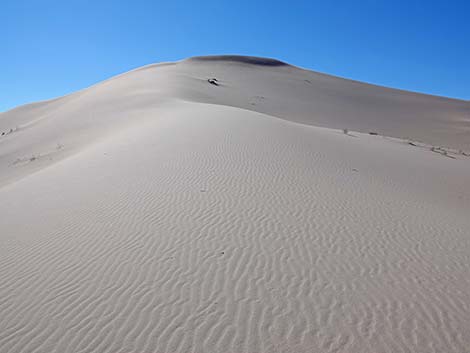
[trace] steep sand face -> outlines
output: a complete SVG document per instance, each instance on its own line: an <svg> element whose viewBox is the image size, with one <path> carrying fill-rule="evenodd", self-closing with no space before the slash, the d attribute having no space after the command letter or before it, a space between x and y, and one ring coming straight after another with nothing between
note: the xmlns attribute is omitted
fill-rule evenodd
<svg viewBox="0 0 470 353"><path fill-rule="evenodd" d="M231 106L263 113L291 121L316 126L364 132L418 141L436 147L442 146L470 152L470 102L406 92L347 80L305 70L271 59L234 56L211 56L191 58L180 62L149 65L118 76L76 93L49 101L31 104L0 114L0 139L0 185L49 164L43 161L28 167L26 173L10 168L13 163L22 163L38 155L69 155L119 128L133 123L145 112L156 109L167 102L179 100ZM210 78L217 78L217 86L207 82ZM66 145L68 149L59 154L54 152Z"/></svg>
<svg viewBox="0 0 470 353"><path fill-rule="evenodd" d="M262 60L254 65L245 64L245 60L237 60L229 58L225 61L218 60L207 65L207 61L192 57L179 65L180 71L188 74L192 72L203 77L212 75L218 78L221 88L217 90L205 90L206 96L201 101L234 106L269 114L289 120L311 125L365 132L373 131L383 135L417 140L431 144L470 150L470 102L408 92L356 82L297 68L279 62L275 65L263 65ZM193 95L188 95L190 99L195 99Z"/></svg>
<svg viewBox="0 0 470 353"><path fill-rule="evenodd" d="M466 103L361 84L305 71L271 59L228 57L209 57L141 68L63 98L22 107L0 115L1 131L14 131L0 138L0 352L437 352L465 352L470 345L470 187L470 157L419 144L411 145L405 140L319 127L325 108L333 126L344 122L363 124L368 132L397 126L397 132L416 131L423 134L409 137L432 144L434 139L455 139L444 146L467 147ZM379 110L384 110L369 128L361 119L371 119ZM394 125L387 125L393 113L398 114ZM339 113L346 111L356 112L346 117ZM206 82L216 77L218 86ZM415 111L408 120L404 111Z"/></svg>

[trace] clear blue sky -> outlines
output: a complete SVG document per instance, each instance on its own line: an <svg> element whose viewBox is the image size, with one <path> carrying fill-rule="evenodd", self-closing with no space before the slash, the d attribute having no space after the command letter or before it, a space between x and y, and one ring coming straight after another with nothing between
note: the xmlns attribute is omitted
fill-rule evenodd
<svg viewBox="0 0 470 353"><path fill-rule="evenodd" d="M132 1L44 0L39 1L5 0L0 2L0 112L24 103L51 98L72 92L133 68L154 62L179 60L189 56L211 54L240 54L273 57L306 68L363 81L410 90L465 99L470 99L470 1L363 0L359 1L297 0L282 1L214 0L169 0L165 1L137 0Z"/></svg>

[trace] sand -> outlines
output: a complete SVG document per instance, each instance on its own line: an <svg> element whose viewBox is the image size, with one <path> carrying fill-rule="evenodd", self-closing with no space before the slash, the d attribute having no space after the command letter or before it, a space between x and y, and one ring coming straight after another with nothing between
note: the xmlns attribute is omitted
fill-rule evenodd
<svg viewBox="0 0 470 353"><path fill-rule="evenodd" d="M184 352L469 352L470 341L470 155L469 102L423 95L364 84L308 71L269 59L238 57L206 57L144 67L116 77L79 92L54 100L28 105L0 114L0 183L0 352L107 352L111 353ZM208 83L207 78L217 78L218 86Z"/></svg>

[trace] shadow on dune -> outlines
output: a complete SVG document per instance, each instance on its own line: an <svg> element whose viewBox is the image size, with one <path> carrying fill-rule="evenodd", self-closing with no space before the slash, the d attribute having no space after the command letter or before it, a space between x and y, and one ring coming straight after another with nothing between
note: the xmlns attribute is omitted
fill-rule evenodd
<svg viewBox="0 0 470 353"><path fill-rule="evenodd" d="M187 60L192 61L203 61L201 62L210 61L226 61L239 63L256 65L263 66L289 66L289 64L283 62L275 59L267 58L263 58L250 56L228 55L220 55L216 56L200 56L192 57Z"/></svg>

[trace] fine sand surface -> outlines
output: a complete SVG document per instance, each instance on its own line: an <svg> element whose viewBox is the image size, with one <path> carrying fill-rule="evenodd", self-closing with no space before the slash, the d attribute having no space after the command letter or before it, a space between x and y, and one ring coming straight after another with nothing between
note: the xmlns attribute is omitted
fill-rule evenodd
<svg viewBox="0 0 470 353"><path fill-rule="evenodd" d="M242 57L201 57L173 63L151 65L127 73L62 98L31 104L0 114L0 172L0 353L49 353L260 352L379 353L383 352L470 353L470 103L369 85L300 69L274 60ZM217 85L209 84L208 78L217 78Z"/></svg>

